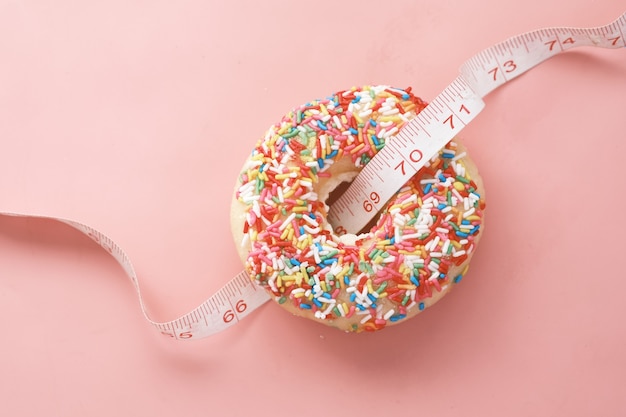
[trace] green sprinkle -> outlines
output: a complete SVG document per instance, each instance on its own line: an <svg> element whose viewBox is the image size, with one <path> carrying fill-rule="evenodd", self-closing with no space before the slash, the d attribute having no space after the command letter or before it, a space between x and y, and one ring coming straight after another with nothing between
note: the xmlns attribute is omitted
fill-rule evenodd
<svg viewBox="0 0 626 417"><path fill-rule="evenodd" d="M299 131L298 129L292 128L292 130L288 133L284 135L282 135L283 138L288 139L289 139L297 135L298 135Z"/></svg>
<svg viewBox="0 0 626 417"><path fill-rule="evenodd" d="M278 303L280 304L284 304L287 300L288 299L284 296L282 296L278 299Z"/></svg>
<svg viewBox="0 0 626 417"><path fill-rule="evenodd" d="M459 175L458 175L454 178L457 180L465 184L469 184L471 182L468 179Z"/></svg>

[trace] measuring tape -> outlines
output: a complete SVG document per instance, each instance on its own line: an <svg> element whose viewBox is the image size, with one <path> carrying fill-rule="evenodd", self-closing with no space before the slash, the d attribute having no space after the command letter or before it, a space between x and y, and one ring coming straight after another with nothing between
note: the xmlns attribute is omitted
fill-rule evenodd
<svg viewBox="0 0 626 417"><path fill-rule="evenodd" d="M375 215L402 185L483 110L485 104L482 98L498 87L553 56L574 47L593 46L608 48L626 48L626 12L612 23L598 28L548 28L516 36L480 52L462 65L459 76L397 134L387 142L386 146L364 167L348 189L331 207L328 220L336 228L341 227L349 231L358 231ZM269 295L251 281L246 272L242 271L197 308L175 320L167 322L155 322L149 316L140 291L139 281L128 256L110 237L86 225L69 219L1 212L0 215L46 218L67 224L88 236L115 258L122 267L136 289L142 311L146 319L164 335L180 340L198 339L221 331L233 325L270 299Z"/></svg>

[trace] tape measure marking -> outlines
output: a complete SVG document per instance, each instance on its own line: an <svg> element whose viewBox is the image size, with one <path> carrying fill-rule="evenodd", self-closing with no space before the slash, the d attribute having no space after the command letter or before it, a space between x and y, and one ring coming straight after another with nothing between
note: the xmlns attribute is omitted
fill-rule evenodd
<svg viewBox="0 0 626 417"><path fill-rule="evenodd" d="M626 46L624 35L626 31L626 12L612 23L598 28L551 28L538 30L510 38L476 54L461 66L460 75L394 137L389 139L388 143L362 170L348 189L332 206L328 219L335 229L356 233L364 227L375 213L379 211L401 186L472 120L484 107L483 97L495 89L555 55L572 48L582 46L594 46L608 48L620 48Z"/></svg>
<svg viewBox="0 0 626 417"><path fill-rule="evenodd" d="M332 206L328 221L338 229L358 231L379 211L394 193L449 141L483 110L485 105L482 98L495 89L555 55L576 46L597 46L607 48L620 48L626 46L626 12L612 23L598 28L551 28L538 30L514 37L481 51L463 64L460 69L461 74L421 112L395 136L389 139L387 144L362 170L345 193ZM41 215L29 215L0 211L0 215L43 218L65 223L88 236L117 260L135 287L142 312L147 320L164 335L179 340L199 339L219 332L238 322L270 299L268 294L250 280L243 270L194 310L172 321L162 323L151 320L141 294L139 282L129 257L110 237L86 225L72 220Z"/></svg>

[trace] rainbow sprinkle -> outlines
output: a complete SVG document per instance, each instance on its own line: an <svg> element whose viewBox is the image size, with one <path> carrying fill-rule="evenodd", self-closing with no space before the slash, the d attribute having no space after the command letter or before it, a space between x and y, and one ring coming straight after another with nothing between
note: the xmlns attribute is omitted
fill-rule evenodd
<svg viewBox="0 0 626 417"><path fill-rule="evenodd" d="M266 288L280 304L289 303L302 310L308 310L319 320L350 319L353 331L377 330L404 319L412 309L423 310L432 294L460 281L468 267L450 277L449 271L463 264L474 250L474 241L479 233L485 204L463 164L464 152L457 153L456 144L452 141L396 194L381 213L376 225L349 246L332 232L332 228L326 221L328 206L317 198L315 187L321 177L329 177L333 162L349 157L357 168L364 165L426 104L409 91L383 86L368 86L343 91L325 99L312 101L291 111L275 124L257 144L240 178L240 184L236 196L247 208L243 245L250 247L245 267L256 282Z"/></svg>

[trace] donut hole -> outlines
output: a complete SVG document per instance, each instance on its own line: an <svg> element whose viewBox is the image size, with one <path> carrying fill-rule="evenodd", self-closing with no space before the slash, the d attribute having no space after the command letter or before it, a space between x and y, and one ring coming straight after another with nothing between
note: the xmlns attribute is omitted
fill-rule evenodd
<svg viewBox="0 0 626 417"><path fill-rule="evenodd" d="M325 202L329 207L329 211L332 211L332 207L335 202L348 190L353 181L348 181L344 180L339 183L334 189L330 190ZM367 233L374 227L376 223L378 218L376 213L372 218L364 227L359 230L354 231L348 229L346 234L351 235L358 236L362 234ZM335 229L335 225L330 224L336 234L338 234Z"/></svg>

